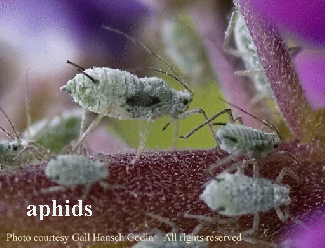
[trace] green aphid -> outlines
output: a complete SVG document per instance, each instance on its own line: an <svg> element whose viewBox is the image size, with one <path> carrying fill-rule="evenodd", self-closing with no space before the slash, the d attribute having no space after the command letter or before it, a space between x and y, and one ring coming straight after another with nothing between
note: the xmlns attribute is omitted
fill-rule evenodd
<svg viewBox="0 0 325 248"><path fill-rule="evenodd" d="M37 144L47 149L52 153L57 154L66 146L70 144L73 140L77 140L79 136L82 114L82 109L77 109L72 111L68 111L56 116L49 120L42 120L37 122L29 128L29 139L34 141ZM26 130L26 132L24 132L24 136L26 139L28 135Z"/></svg>

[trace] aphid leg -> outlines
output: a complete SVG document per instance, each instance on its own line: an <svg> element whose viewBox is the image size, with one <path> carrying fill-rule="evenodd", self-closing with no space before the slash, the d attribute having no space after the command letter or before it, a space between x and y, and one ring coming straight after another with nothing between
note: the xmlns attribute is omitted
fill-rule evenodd
<svg viewBox="0 0 325 248"><path fill-rule="evenodd" d="M227 113L229 117L231 123L236 121L235 120L233 117L231 109L224 109L209 119L208 119L202 124L198 126L194 129L185 135L180 137L181 138L187 139L188 138L203 127L207 125L209 125L210 127L210 123L222 114ZM212 133L213 134L215 133L214 129L211 127L210 130L213 130ZM218 145L217 139L216 142ZM215 139L215 134L214 137Z"/></svg>
<svg viewBox="0 0 325 248"><path fill-rule="evenodd" d="M282 181L284 176L289 173L292 177L296 179L299 184L300 182L300 180L296 173L293 172L290 168L286 167L282 169L276 180L277 183L281 184Z"/></svg>
<svg viewBox="0 0 325 248"><path fill-rule="evenodd" d="M71 189L73 192L76 188L75 184L74 186L66 187L68 186L53 186L45 189L41 189L40 193L45 194L51 193L53 192L64 191L68 189ZM85 200L89 193L92 186L92 184L87 184L85 187L84 192L81 198L83 200Z"/></svg>
<svg viewBox="0 0 325 248"><path fill-rule="evenodd" d="M259 167L257 162L256 159L253 158L253 178L258 178L259 176Z"/></svg>
<svg viewBox="0 0 325 248"><path fill-rule="evenodd" d="M255 213L254 216L253 225L252 229L247 230L241 233L244 235L249 235L255 233L258 229L260 221L260 217L258 213Z"/></svg>
<svg viewBox="0 0 325 248"><path fill-rule="evenodd" d="M201 222L199 225L194 228L193 233L198 233L205 225L210 224L216 223L221 224L225 224L234 223L238 221L238 219L242 216L233 216L229 218L225 219L221 219L220 216L214 218L212 217L201 215L194 215L186 213L185 214L184 212L183 217L188 218L194 218Z"/></svg>
<svg viewBox="0 0 325 248"><path fill-rule="evenodd" d="M139 128L140 140L138 149L135 157L131 162L132 166L133 165L139 160L140 156L143 151L145 147L145 143L148 136L150 132L150 130L152 126L153 121L152 120L148 120L147 123L147 125L143 133L141 130L143 128L140 128L141 122L141 120L139 120ZM128 168L127 169L128 171Z"/></svg>
<svg viewBox="0 0 325 248"><path fill-rule="evenodd" d="M112 185L108 183L101 181L99 181L100 186L106 189L126 189L126 187L122 185Z"/></svg>
<svg viewBox="0 0 325 248"><path fill-rule="evenodd" d="M41 189L40 192L41 194L45 194L53 192L62 191L66 190L66 187L62 186L53 186L45 189Z"/></svg>
<svg viewBox="0 0 325 248"><path fill-rule="evenodd" d="M172 222L167 218L147 212L147 213L144 214L146 215L161 222L166 224L172 227L172 233L178 233L179 231L179 230L176 224Z"/></svg>
<svg viewBox="0 0 325 248"><path fill-rule="evenodd" d="M85 107L83 110L83 114L81 124L79 136L79 140L81 138L83 134L86 130L86 125L87 113L89 110L88 111Z"/></svg>
<svg viewBox="0 0 325 248"><path fill-rule="evenodd" d="M84 192L81 198L83 200L85 200L87 197L89 193L92 186L92 184L87 184L85 187Z"/></svg>
<svg viewBox="0 0 325 248"><path fill-rule="evenodd" d="M236 158L236 155L229 155L229 156L221 160L218 163L210 165L210 167L206 169L206 172L204 173L208 174L211 173L214 169L222 166L226 164L235 158ZM229 170L227 168L227 171L234 171L234 170L238 169L239 163L241 162L233 164L230 168L229 166Z"/></svg>
<svg viewBox="0 0 325 248"><path fill-rule="evenodd" d="M299 165L299 161L298 158L294 155L287 151L277 151L277 152L272 154L272 155L281 156L288 156L292 158L293 158L293 159L297 165L298 163Z"/></svg>
<svg viewBox="0 0 325 248"><path fill-rule="evenodd" d="M171 118L171 120L167 122L165 126L163 127L163 131L169 127L172 122L176 123L174 125L174 135L173 139L172 148L175 149L177 147L179 129L179 119Z"/></svg>
<svg viewBox="0 0 325 248"><path fill-rule="evenodd" d="M195 215L186 213L182 213L182 216L185 218L193 218L199 221L200 222L193 230L193 235L197 235L204 226L212 223L216 223L220 218L221 217L215 217L215 218L202 215Z"/></svg>
<svg viewBox="0 0 325 248"><path fill-rule="evenodd" d="M177 146L177 144L179 136L179 126L180 122L179 119L177 119L175 120L174 129L174 134L172 147L174 150Z"/></svg>
<svg viewBox="0 0 325 248"><path fill-rule="evenodd" d="M257 160L254 158L250 158L252 159L241 161L239 161L233 164L224 171L230 173L232 172L236 170L237 170L236 174L240 174L245 175L244 170L247 164L252 163L253 165L253 178L255 178L259 177L259 169ZM216 165L219 166L219 164ZM222 163L223 165L223 160Z"/></svg>
<svg viewBox="0 0 325 248"><path fill-rule="evenodd" d="M73 150L77 150L78 148L82 143L91 130L95 128L99 123L101 120L105 115L103 114L99 114L88 127L86 130L79 139Z"/></svg>
<svg viewBox="0 0 325 248"><path fill-rule="evenodd" d="M196 114L202 114L204 118L206 121L209 120L209 119L206 113L202 108L197 108L199 109L194 109L181 114L177 117L177 120L181 120L184 119L189 116ZM209 126L210 130L213 135L214 138L215 136L215 131L211 123L209 122L210 123L205 124ZM176 143L177 142L178 134L178 126L176 131L175 129L175 138L177 134ZM168 126L166 123L165 127ZM164 127L163 131L165 129ZM176 132L177 130L177 133Z"/></svg>
<svg viewBox="0 0 325 248"><path fill-rule="evenodd" d="M275 208L277 215L282 222L286 223L289 217L289 210L288 206L286 206L284 214L282 211L280 208L281 207L275 207Z"/></svg>

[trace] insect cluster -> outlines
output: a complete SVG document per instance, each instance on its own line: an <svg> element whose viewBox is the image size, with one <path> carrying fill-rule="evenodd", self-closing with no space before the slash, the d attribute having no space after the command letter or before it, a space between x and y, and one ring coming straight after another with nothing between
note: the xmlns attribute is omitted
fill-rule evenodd
<svg viewBox="0 0 325 248"><path fill-rule="evenodd" d="M15 163L30 150L34 149L33 155L38 159L49 157L48 149L55 154L60 154L63 148L62 144L69 145L72 140L78 139L72 150L77 153L85 138L105 116L116 118L120 120L143 120L148 122L146 130L141 136L139 147L132 163L136 163L144 149L146 140L153 121L166 115L172 119L165 128L173 121L177 122L193 114L202 114L206 121L181 138L186 139L204 126L208 125L218 148L231 154L208 168L206 172L210 173L214 168L223 166L235 159L245 156L247 160L234 163L218 176L211 176L199 198L206 203L211 210L225 216L238 218L243 215L254 214L253 228L244 233L248 234L258 230L259 222L259 213L275 208L277 214L283 222L289 218L288 207L291 201L290 196L290 187L280 184L283 177L288 170L284 168L275 182L268 179L259 177L258 164L270 155L283 141L277 129L265 121L261 122L271 128L273 132L265 132L245 126L240 117L234 118L231 109L226 109L209 118L202 108L188 110L194 96L193 92L189 87L179 76L165 73L178 81L185 88L182 92L170 87L163 79L156 77L148 77L140 78L130 72L104 67L96 67L85 69L69 61L67 61L81 71L75 77L67 82L60 90L69 93L74 101L85 110L81 119L81 114L74 116L70 113L66 115L59 116L41 124L37 124L30 130L34 130L31 136L35 142L23 142L15 131L15 135L10 135L7 131L3 130L13 141L0 141L0 163L7 164ZM50 159L45 170L45 175L59 185L42 190L43 194L67 188L74 188L78 185L85 185L85 191L82 198L87 196L93 184L98 182L105 188L111 187L101 181L108 176L108 163L92 160L80 154L61 154ZM268 91L268 85L263 73L263 69L256 55L256 51L242 16L237 12L234 28L237 35L235 39L239 52L242 56L246 69L255 73L251 76L258 92L264 93ZM186 242L188 235L181 235L174 227L172 233L156 234L152 242L139 242L132 247L208 247L207 242ZM146 50L164 62L172 72L176 73L162 58L150 51L147 47L125 34L108 27L103 28L123 35L132 41L139 44ZM247 163L253 163L254 168L253 177L245 175L244 170ZM88 127L84 126L89 112L99 114ZM214 122L221 114L229 114L229 123ZM54 134L60 134L57 138L59 145L52 148L47 147L55 142L49 139ZM170 235L176 235L176 242L165 242ZM153 215L148 215L166 223L171 223L163 218L158 218ZM288 208L284 214L279 207L284 205ZM213 129L214 124L220 126L217 130ZM43 142L41 137L46 137L47 143ZM285 151L277 153L288 155ZM175 139L179 136L175 130ZM205 216L196 216L201 219ZM240 108L245 113L251 115Z"/></svg>
<svg viewBox="0 0 325 248"><path fill-rule="evenodd" d="M277 183L272 182L271 180L259 177L257 162L264 161L257 159L261 158L265 159L282 141L277 129L270 124L268 125L275 131L271 133L267 133L244 125L240 117L234 118L231 109L225 109L215 115L183 137L188 138L195 132L209 123L213 121L222 114L227 113L231 123L212 123L221 126L215 134L215 138L218 148L231 154L227 157L222 159L216 164L207 169L207 172L211 172L215 167L219 167L226 164L232 160L241 156L245 156L248 160L240 161L231 165L222 173L217 176L213 176L206 184L203 192L200 197L209 207L211 210L216 211L220 214L237 219L242 215L253 214L254 216L253 228L244 232L246 234L250 234L254 232L258 229L259 221L259 217L258 213L267 211L272 208L276 209L277 214L282 221L286 221L289 215L287 211L285 215L280 211L280 206L284 205L289 206L291 201L289 196L290 190L289 186L279 185L285 173L292 171L284 168L277 179ZM252 177L244 175L244 167L249 162L253 162L254 170ZM205 222L213 222L212 218L205 218ZM205 216L195 216L191 216L201 219ZM235 174L229 173L236 170ZM241 110L248 114L247 111ZM237 125L236 121L240 122Z"/></svg>

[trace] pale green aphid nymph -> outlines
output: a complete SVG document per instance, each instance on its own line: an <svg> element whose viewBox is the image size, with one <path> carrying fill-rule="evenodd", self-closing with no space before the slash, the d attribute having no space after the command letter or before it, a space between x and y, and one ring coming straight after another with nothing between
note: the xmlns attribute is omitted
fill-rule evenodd
<svg viewBox="0 0 325 248"><path fill-rule="evenodd" d="M281 185L280 182L286 172L290 172L290 170L283 169L277 179L276 183L264 178L252 178L239 173L232 174L225 172L210 180L207 184L203 192L200 197L209 207L212 210L217 212L222 215L239 218L241 215L254 214L253 228L245 232L251 233L257 230L259 225L259 212L266 212L274 207L279 218L279 219L285 222L289 216L288 210L284 213L281 211L280 206L289 206L291 202L289 195L290 191L290 187L285 185Z"/></svg>
<svg viewBox="0 0 325 248"><path fill-rule="evenodd" d="M48 165L45 169L45 174L55 182L62 185L71 186L80 184L85 185L90 185L108 176L108 172L107 165L103 162L91 160L84 156L80 155L58 155L49 161Z"/></svg>
<svg viewBox="0 0 325 248"><path fill-rule="evenodd" d="M106 163L95 160L88 159L87 157L80 155L58 155L49 161L48 165L45 169L46 176L56 183L60 184L60 186L54 186L46 189L42 189L41 192L46 193L64 189L67 187L73 188L78 185L83 185L86 187L82 198L85 198L88 194L92 185L108 176L108 167ZM104 182L100 182L101 187L109 188L109 184Z"/></svg>

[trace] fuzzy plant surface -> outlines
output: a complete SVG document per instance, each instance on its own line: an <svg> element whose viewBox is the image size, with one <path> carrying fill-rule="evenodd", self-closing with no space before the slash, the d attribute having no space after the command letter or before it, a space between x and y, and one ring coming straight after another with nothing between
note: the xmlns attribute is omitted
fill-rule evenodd
<svg viewBox="0 0 325 248"><path fill-rule="evenodd" d="M153 235L158 232L169 232L173 229L165 223L150 217L148 212L168 219L176 224L181 233L189 234L200 224L200 220L184 217L184 213L214 217L221 217L216 213L211 211L205 203L200 200L199 196L209 178L206 174L206 169L229 155L217 149L200 150L152 151L143 153L138 163L130 165L135 153L123 153L106 156L108 167L108 176L92 185L84 198L85 186L69 187L59 190L45 190L58 185L45 175L47 160L37 165L22 165L18 168L0 172L0 213L1 223L0 246L7 247L131 247L135 242L131 242L131 236L138 234ZM238 0L236 4L246 21L271 87L275 101L286 124L290 130L294 141L284 143L277 148L278 151L286 151L298 158L296 162L289 156L278 156L272 155L258 160L260 176L274 181L283 168L289 168L297 175L299 180L286 175L282 183L290 187L290 197L292 201L289 207L290 217L287 223L281 222L274 209L260 214L260 224L258 230L250 235L242 235L242 241L209 242L209 247L273 247L282 246L309 247L304 242L321 232L324 228L316 221L324 218L325 199L324 186L325 170L323 109L313 110L307 100L286 47L276 28L252 7L252 0ZM193 18L199 30L215 72L220 78L227 79L231 87L237 88L231 67L220 51L222 33L215 24L217 17L208 0L206 5L190 9ZM240 216L238 222L212 223L201 228L198 235L203 236L237 235L253 227L253 215ZM231 101L237 97L237 105L248 106L249 96L244 89L240 91L231 91L224 81L220 80L221 87ZM63 206L63 216L53 216L53 199L55 204ZM75 216L71 214L74 205L79 204L82 199L81 216ZM27 216L28 208L31 204L35 206L37 216ZM215 33L217 42L213 43L207 34ZM91 206L91 216L86 216L85 205ZM69 236L66 244L54 238ZM106 241L95 239L101 236L111 236ZM124 236L124 240L115 241L112 237ZM51 211L44 213L41 221L41 209ZM249 166L246 175L253 175ZM220 173L224 168L219 168L216 174ZM245 160L244 156L236 160ZM105 187L108 183L113 187ZM70 213L65 212L69 207ZM88 241L88 232L91 237Z"/></svg>

